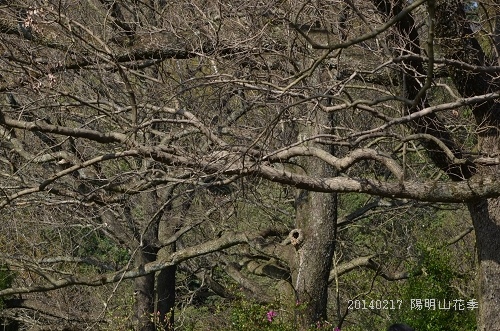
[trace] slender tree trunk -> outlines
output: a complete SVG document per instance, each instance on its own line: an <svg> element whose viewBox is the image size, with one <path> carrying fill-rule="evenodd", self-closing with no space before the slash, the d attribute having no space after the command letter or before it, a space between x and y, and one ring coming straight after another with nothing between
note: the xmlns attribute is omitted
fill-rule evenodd
<svg viewBox="0 0 500 331"><path fill-rule="evenodd" d="M176 266L172 266L161 271L158 276L157 281L158 309L160 321L164 327L165 331L174 330L174 319L175 297Z"/></svg>
<svg viewBox="0 0 500 331"><path fill-rule="evenodd" d="M295 245L296 251L293 276L293 283L296 293L296 298L299 304L298 315L298 330L307 330L313 325L326 319L328 290L328 279L332 263L336 223L336 194L303 191L299 196L296 203L297 212L296 216L297 236L299 242ZM321 160L304 158L301 163L306 173L312 176L323 177L331 177L333 169ZM312 120L314 122L301 134L306 134L310 137L324 132L324 126L330 126L328 114L317 112ZM325 148L322 144L310 142L309 146Z"/></svg>

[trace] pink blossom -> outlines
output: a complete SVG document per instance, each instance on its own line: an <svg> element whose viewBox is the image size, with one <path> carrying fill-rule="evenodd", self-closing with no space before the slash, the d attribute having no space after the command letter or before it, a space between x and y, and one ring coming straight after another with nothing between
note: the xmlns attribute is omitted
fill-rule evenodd
<svg viewBox="0 0 500 331"><path fill-rule="evenodd" d="M274 310L271 310L267 312L266 317L267 315L267 320L270 322L272 322L275 316L276 318L277 314Z"/></svg>

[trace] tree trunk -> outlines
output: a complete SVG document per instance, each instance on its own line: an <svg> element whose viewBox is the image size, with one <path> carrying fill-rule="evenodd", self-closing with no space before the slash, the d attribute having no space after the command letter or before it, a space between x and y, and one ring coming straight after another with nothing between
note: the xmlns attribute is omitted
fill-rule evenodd
<svg viewBox="0 0 500 331"><path fill-rule="evenodd" d="M478 326L477 330L481 331L490 330L500 330L500 315L497 310L500 305L500 220L500 199L481 199L481 200L469 203L468 206L473 222L475 228L479 269L478 272L478 297L479 301L478 320Z"/></svg>
<svg viewBox="0 0 500 331"><path fill-rule="evenodd" d="M336 220L336 195L331 193L323 193L302 191L296 202L296 220L297 232L295 237L299 240L295 243L296 252L294 264L293 283L296 293L296 298L299 305L297 322L299 330L306 330L317 323L326 320L328 289L328 279L332 263L335 236ZM314 158L309 159L305 158L301 163L306 173L312 176L323 177L328 177L332 175L332 167L322 161ZM302 133L310 137L324 132L322 128L331 126L328 114L317 112L310 127ZM311 142L309 146L324 148L321 144Z"/></svg>
<svg viewBox="0 0 500 331"><path fill-rule="evenodd" d="M478 261L478 283L477 294L479 303L478 320L478 331L493 330L500 330L500 315L497 308L500 307L500 198L493 198L491 199L482 199L468 203L468 206L475 230ZM479 130L485 134L480 134L479 140L479 144L481 152L491 155L498 154L500 150L500 140L498 130L485 130ZM495 166L478 168L479 174L490 174L500 172L500 166ZM490 123L495 124L497 129L499 125L494 123L493 117L490 117Z"/></svg>
<svg viewBox="0 0 500 331"><path fill-rule="evenodd" d="M159 315L159 320L162 326L163 324L166 331L174 330L174 319L175 297L176 266L172 266L165 269L160 272L157 279L157 292L158 300L157 304Z"/></svg>
<svg viewBox="0 0 500 331"><path fill-rule="evenodd" d="M159 272L157 279L157 307L159 314L159 321L166 331L174 330L174 318L175 298L176 266L174 265ZM164 248L159 252L158 257L167 256L175 252L175 243L169 246ZM160 226L160 233L163 233Z"/></svg>
<svg viewBox="0 0 500 331"><path fill-rule="evenodd" d="M135 291L134 290L135 300L134 306L135 320L134 326L137 331L155 331L155 326L154 319L155 315L154 302L154 296L155 274L148 274L148 275L134 279ZM147 263L152 262L156 259L156 255L146 249L140 249L137 253L135 260L135 266L139 267Z"/></svg>
<svg viewBox="0 0 500 331"><path fill-rule="evenodd" d="M176 276L177 266L174 265L160 271L157 276L156 283L156 294L158 319L157 324L157 329L161 328L167 331L174 330L174 315L176 300ZM195 194L189 194L179 207L174 209L171 202L164 206L163 212L158 215L158 238L160 242L165 242L179 230L179 227L186 218L187 212L191 204ZM158 252L157 259L169 256L176 251L176 242L162 248ZM167 201L172 201L175 186L174 186L164 193L162 200ZM155 209L158 210L160 206L156 205ZM157 201L161 199L157 197Z"/></svg>
<svg viewBox="0 0 500 331"><path fill-rule="evenodd" d="M158 237L159 221L162 217L164 211L160 209L158 202L159 198L156 191L152 191L144 194L140 197L141 214L141 218L133 218L131 211L127 212L129 220L133 220L135 224L140 224L137 228L142 232L135 231L134 235L139 243L139 248L136 254L134 262L136 267L140 267L148 263L156 261L158 256L158 247L157 249ZM155 308L155 274L153 273L134 279L135 287L135 303L134 308L136 322L135 325L137 331L155 331L156 324L158 324L160 316Z"/></svg>

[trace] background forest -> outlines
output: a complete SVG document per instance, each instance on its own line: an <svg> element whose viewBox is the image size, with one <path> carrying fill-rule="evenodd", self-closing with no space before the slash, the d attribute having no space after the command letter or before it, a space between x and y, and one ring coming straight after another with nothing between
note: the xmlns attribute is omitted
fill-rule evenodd
<svg viewBox="0 0 500 331"><path fill-rule="evenodd" d="M276 1L52 0L0 1L0 181L0 317L4 330L334 330L385 330L391 323L404 322L419 331L499 330L500 270L499 98L500 6L491 1L285 0Z"/></svg>

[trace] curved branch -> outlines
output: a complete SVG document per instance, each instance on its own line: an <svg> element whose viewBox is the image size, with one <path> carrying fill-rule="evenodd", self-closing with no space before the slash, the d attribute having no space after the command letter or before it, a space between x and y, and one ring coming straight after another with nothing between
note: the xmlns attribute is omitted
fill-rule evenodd
<svg viewBox="0 0 500 331"><path fill-rule="evenodd" d="M275 162L289 159L298 156L313 156L318 158L333 166L340 171L345 171L359 161L366 160L375 160L385 165L397 179L403 179L403 171L396 161L389 156L373 149L363 148L354 150L346 156L342 158L337 158L326 151L315 147L304 146L302 147L292 147L266 156L262 159Z"/></svg>
<svg viewBox="0 0 500 331"><path fill-rule="evenodd" d="M360 136L372 133L383 131L390 127L395 125L409 123L418 119L424 118L437 112L456 109L466 106L476 105L485 102L490 102L500 98L500 92L491 92L493 93L488 93L465 98L460 98L452 102L444 103L432 106L428 106L405 116L390 119L385 123L379 126L369 130L362 131L356 134L356 136ZM343 104L330 107L321 107L326 111L337 111L348 106ZM353 107L355 104L358 108L359 105L353 103Z"/></svg>
<svg viewBox="0 0 500 331"><path fill-rule="evenodd" d="M379 198L379 199L359 208L347 215L343 217L338 219L337 224L340 227L344 227L352 223L365 214L370 211L379 207L398 207L403 206L408 203L408 201L402 200L393 200L387 201Z"/></svg>
<svg viewBox="0 0 500 331"><path fill-rule="evenodd" d="M319 192L340 192L344 193L355 192L393 198L397 197L432 202L464 202L482 198L500 197L500 175L476 175L466 180L459 182L444 182L434 181L416 182L410 181L386 182L373 179L340 177L322 178L307 176L249 161L243 162L242 157L233 156L236 160L232 162L232 167L228 168L227 163L220 159L218 163L205 160L192 161L180 156L163 152L160 148L143 148L138 151L128 151L122 153L145 155L163 163L190 166L204 170L209 173L218 173L223 175L256 176L275 182L293 186L302 189ZM38 186L26 189L6 197L6 200L0 203L0 207L4 207L10 201L20 196L45 190L49 184L61 176L61 174L52 177ZM90 160L81 165L86 165ZM96 159L106 157L102 156Z"/></svg>
<svg viewBox="0 0 500 331"><path fill-rule="evenodd" d="M382 269L381 265L374 261L373 258L377 255L369 255L371 256L359 257L345 263L341 264L331 271L329 277L328 282L330 283L334 281L336 276L340 276L349 272L357 268L363 267L374 271L383 278L390 281L402 280L413 276L417 276L423 273L420 271L410 273L406 271L394 272L390 272Z"/></svg>

